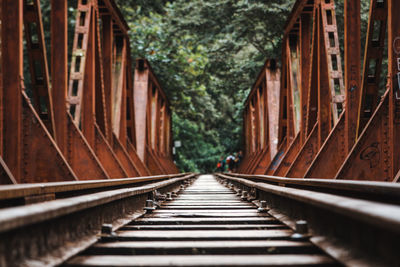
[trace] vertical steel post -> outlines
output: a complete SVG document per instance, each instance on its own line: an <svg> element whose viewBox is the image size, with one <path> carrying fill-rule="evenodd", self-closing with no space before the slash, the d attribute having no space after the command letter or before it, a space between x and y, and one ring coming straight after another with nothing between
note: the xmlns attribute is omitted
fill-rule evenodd
<svg viewBox="0 0 400 267"><path fill-rule="evenodd" d="M136 140L136 148L139 158L145 163L145 151L146 137L147 133L146 130L147 126L147 122L148 96L148 91L150 87L149 82L149 69L145 60L139 58L136 62L135 74L134 91L134 105Z"/></svg>
<svg viewBox="0 0 400 267"><path fill-rule="evenodd" d="M21 177L22 151L22 103L21 88L23 73L23 0L2 0L2 61L2 66L7 66L7 68L3 68L3 103L4 125L3 156L4 160L17 180Z"/></svg>
<svg viewBox="0 0 400 267"><path fill-rule="evenodd" d="M345 0L344 4L345 18L345 83L346 87L345 112L345 142L346 152L349 152L355 142L356 138L359 102L361 86L360 78L361 64L361 45L360 26L361 22L360 13L360 0Z"/></svg>
<svg viewBox="0 0 400 267"><path fill-rule="evenodd" d="M106 103L106 122L107 128L105 134L108 142L112 143L112 118L111 114L112 110L112 96L111 92L112 86L112 64L113 38L113 34L112 21L110 16L102 16L103 28L102 26L103 36L103 59L104 81L104 91Z"/></svg>
<svg viewBox="0 0 400 267"><path fill-rule="evenodd" d="M389 140L384 141L389 142L391 161L389 164L391 166L390 175L394 179L400 167L400 144L399 140L400 136L400 21L398 16L398 12L400 9L400 0L389 0L388 3L388 73L390 90L389 97Z"/></svg>
<svg viewBox="0 0 400 267"><path fill-rule="evenodd" d="M52 90L52 98L54 110L55 126L55 138L58 146L65 156L67 149L67 140L68 136L67 129L66 103L68 83L68 64L67 60L68 46L68 20L67 11L68 5L67 1L51 0L51 68Z"/></svg>
<svg viewBox="0 0 400 267"><path fill-rule="evenodd" d="M91 15L88 31L88 43L86 55L86 59L84 77L84 87L82 99L82 131L87 140L91 147L95 147L95 106L94 102L95 96L95 17L92 10L92 17ZM89 8L93 9L93 7Z"/></svg>
<svg viewBox="0 0 400 267"><path fill-rule="evenodd" d="M310 56L311 42L311 30L310 32L311 19L309 14L304 14L301 16L300 39L300 49L301 53L300 56L301 60L300 64L301 68L301 86L300 90L301 94L300 97L301 97L300 101L301 105L300 110L301 117L300 118L300 141L302 145L307 137L306 125L307 119L308 92L309 83L310 79L310 65L312 56Z"/></svg>
<svg viewBox="0 0 400 267"><path fill-rule="evenodd" d="M318 127L318 149L320 148L331 130L332 113L331 106L331 94L329 85L330 81L329 78L327 56L326 45L324 35L324 31L321 12L323 12L321 8L322 7L318 7L317 17L318 33L318 38L317 36L319 53L318 56Z"/></svg>

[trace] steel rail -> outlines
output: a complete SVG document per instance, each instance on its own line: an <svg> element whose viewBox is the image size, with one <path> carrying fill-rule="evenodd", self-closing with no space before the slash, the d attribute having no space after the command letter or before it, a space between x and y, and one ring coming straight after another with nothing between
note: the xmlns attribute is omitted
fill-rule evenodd
<svg viewBox="0 0 400 267"><path fill-rule="evenodd" d="M80 190L84 188L103 188L102 192L94 193L24 206L0 209L0 266L7 266L11 263L21 266L52 266L60 263L67 258L90 245L98 239L101 228L104 223L109 223L119 227L127 217L131 218L143 214L143 208L147 199L154 197L156 189L160 193L176 190L184 180L193 178L196 174L181 174L173 176L174 175L141 178L140 181L153 181L153 183L138 186L134 184L140 179L118 179L114 181L94 181L70 183L56 183L46 188L62 190L62 184L69 190ZM130 185L130 188L109 188L113 185ZM34 185L24 185L33 191Z"/></svg>
<svg viewBox="0 0 400 267"><path fill-rule="evenodd" d="M254 181L258 181L281 186L297 188L301 188L314 191L332 193L339 195L351 196L353 198L358 198L394 204L400 204L400 184L383 182L367 181L345 180L318 179L296 178L288 178L264 175L254 175L244 174L228 173L227 176L250 179Z"/></svg>
<svg viewBox="0 0 400 267"><path fill-rule="evenodd" d="M323 181L317 181L306 190L271 184L266 182L255 182L247 178L240 178L236 175L217 174L221 179L226 179L242 190L256 190L258 200L266 200L271 209L270 213L294 228L294 222L299 219L307 221L311 232L311 241L333 257L349 266L398 266L400 262L396 249L400 235L400 206L389 204L314 191L316 184L324 185ZM269 177L269 182L284 182L289 185L291 184L286 179ZM349 185L356 186L352 183L336 181L336 189L341 185L345 187ZM399 188L394 184L389 184L394 188ZM296 184L302 184L298 180ZM382 185L381 190L386 187ZM305 181L309 183L314 181Z"/></svg>
<svg viewBox="0 0 400 267"><path fill-rule="evenodd" d="M146 183L186 176L190 173L183 173L181 174L158 175L154 176L144 176L132 178L128 178L104 180L70 181L72 182L56 182L44 183L30 184L8 185L0 186L0 200L6 205L15 206L19 203L9 201L13 199L24 199L19 204L24 204L24 202L40 202L47 199L43 196L50 196L51 200L59 198L59 196L78 195L87 194L89 190L96 190L100 191L109 190L112 188L121 187L126 187L142 183Z"/></svg>

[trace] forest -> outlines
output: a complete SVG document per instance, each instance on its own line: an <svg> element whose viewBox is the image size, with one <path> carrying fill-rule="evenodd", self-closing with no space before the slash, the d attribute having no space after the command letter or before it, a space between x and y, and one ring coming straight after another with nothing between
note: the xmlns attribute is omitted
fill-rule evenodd
<svg viewBox="0 0 400 267"><path fill-rule="evenodd" d="M284 24L294 2L293 0L195 0L191 1L179 0L174 1L118 0L119 5L131 29L130 35L133 57L146 57L151 63L171 101L173 112L173 132L174 140L181 140L182 146L176 149L175 160L181 171L204 172L213 172L219 157L238 151L241 147L242 119L242 105L257 75L267 58L279 58L280 50L280 40Z"/></svg>
<svg viewBox="0 0 400 267"><path fill-rule="evenodd" d="M182 172L188 171L204 173L214 171L219 157L240 150L242 145L242 106L258 74L266 59L275 59L279 62L281 50L281 40L284 26L295 0L132 0L115 0L129 25L132 58L144 57L149 60L171 102L173 114L173 139L181 141L182 147L176 148L175 161ZM362 0L362 38L365 40L369 6L369 0ZM343 38L343 0L338 0L336 6L339 36ZM76 0L72 0L70 6L70 22L69 33L72 41ZM41 0L43 17L49 18L50 6L48 0ZM44 26L49 28L49 22L45 19ZM46 35L47 43L50 44L50 36ZM340 40L342 49L344 40Z"/></svg>

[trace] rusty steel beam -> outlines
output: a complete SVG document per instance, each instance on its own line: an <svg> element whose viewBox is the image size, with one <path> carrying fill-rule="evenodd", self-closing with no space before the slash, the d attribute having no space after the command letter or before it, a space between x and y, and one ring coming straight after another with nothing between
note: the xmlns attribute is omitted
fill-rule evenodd
<svg viewBox="0 0 400 267"><path fill-rule="evenodd" d="M107 106L106 100L104 72L104 68L103 63L104 63L103 56L102 41L101 30L101 23L100 16L98 11L96 11L96 28L95 33L96 39L95 37L96 42L95 47L96 47L95 58L95 74L96 89L95 98L95 107L96 121L103 133L107 136L107 132L109 128L109 124L107 120L107 112L110 108L110 106Z"/></svg>
<svg viewBox="0 0 400 267"><path fill-rule="evenodd" d="M113 21L114 29L115 27L115 32L120 35L124 35L124 37L128 37L129 26L125 20L121 12L114 1L112 0L97 0L98 4L99 12L103 15L107 15L111 17Z"/></svg>
<svg viewBox="0 0 400 267"><path fill-rule="evenodd" d="M345 53L345 75L346 93L345 116L345 142L346 152L350 151L356 140L358 115L361 81L360 82L361 74L361 28L361 18L360 13L361 5L360 1L348 0L344 0L345 10L345 45L344 49Z"/></svg>
<svg viewBox="0 0 400 267"><path fill-rule="evenodd" d="M136 148L138 155L142 161L145 161L145 155L146 133L146 123L147 107L147 103L148 97L147 97L149 85L149 68L147 65L145 60L141 59L136 61L136 63L134 79L135 79L134 86L134 94L135 120L136 142Z"/></svg>
<svg viewBox="0 0 400 267"><path fill-rule="evenodd" d="M37 113L31 104L24 91L23 74L22 70L23 60L22 47L23 41L22 36L23 14L23 1L2 1L2 64L3 86L3 100L2 105L4 112L3 155L5 164L9 169L12 176L8 175L12 182L31 182L55 180L76 180L76 176L68 164L60 151Z"/></svg>
<svg viewBox="0 0 400 267"><path fill-rule="evenodd" d="M269 131L268 136L269 136L270 156L271 158L274 157L277 152L278 136L278 119L280 119L276 115L279 111L279 100L280 78L280 71L275 60L269 60L270 69L265 70L266 75L267 93L267 98L268 100L266 104L268 108L267 110L269 126L265 129Z"/></svg>
<svg viewBox="0 0 400 267"><path fill-rule="evenodd" d="M310 71L311 60L310 56L312 37L312 33L310 33L311 19L313 18L308 14L302 14L300 22L301 24L299 35L300 43L300 60L301 72L300 76L301 82L301 87L300 101L301 105L300 110L301 115L300 120L300 143L304 143L307 136L306 128L307 118L308 92L308 90L310 79L309 71Z"/></svg>
<svg viewBox="0 0 400 267"><path fill-rule="evenodd" d="M67 1L52 1L51 10L51 78L52 91L50 86L40 6L38 1L28 2L24 0L1 2L2 39L1 98L3 122L1 128L1 155L4 159L0 183L16 183L98 179L146 175L151 173L135 152L136 139L133 95L133 89L130 69L129 42L126 24L114 2L110 0L104 1L91 0L78 2L76 27L69 86L67 68L67 14L68 6ZM26 94L23 74L22 31L24 21L32 83L33 99L29 99ZM161 144L171 145L170 140L164 140L157 145L163 157L154 159L164 166L161 173L169 171L179 172L170 159L171 148L161 150ZM158 127L171 130L170 125L159 119ZM100 23L100 14L104 20L110 19L107 32L107 22ZM121 40L116 46L113 40ZM121 69L114 69L115 65L120 65ZM169 132L165 137L172 138Z"/></svg>
<svg viewBox="0 0 400 267"><path fill-rule="evenodd" d="M51 60L52 96L52 100L54 107L55 129L55 139L60 150L65 154L68 148L68 123L66 113L66 108L62 108L65 106L67 96L68 80L68 21L68 5L66 1L51 0Z"/></svg>
<svg viewBox="0 0 400 267"><path fill-rule="evenodd" d="M278 111L277 93L279 92L279 71L274 60L267 60L259 74L245 103L244 121L245 123L244 130L246 146L244 153L244 158L237 172L249 173L264 174L271 162L272 154L271 147L276 146L277 132L277 117L270 114L276 114ZM274 102L268 98L271 97ZM271 122L269 118L273 118ZM274 139L270 139L272 135Z"/></svg>
<svg viewBox="0 0 400 267"><path fill-rule="evenodd" d="M365 48L363 69L362 86L362 90L359 103L359 116L357 126L357 138L360 136L367 123L371 118L379 103L379 89L381 81L382 65L383 55L385 48L388 10L387 5L387 0L383 1L371 0L370 5L369 18L366 44Z"/></svg>
<svg viewBox="0 0 400 267"><path fill-rule="evenodd" d="M136 61L134 91L133 95L135 107L134 112L135 116L136 144L136 149L138 154L149 170L151 174L173 173L178 171L172 159L171 146L171 112L169 108L169 102L156 77L149 63L146 59L137 59ZM165 135L161 134L164 130L161 129L161 121L166 122ZM160 143L165 144L165 149L161 147ZM160 112L163 107L165 109L164 113ZM162 114L164 114L164 118L160 119Z"/></svg>
<svg viewBox="0 0 400 267"><path fill-rule="evenodd" d="M360 52L361 48L360 25L360 1L345 1L345 69L346 99L345 110L336 125L328 136L326 141L323 145L305 174L304 177L325 178L334 178L336 174L356 140L360 91L360 70L361 56ZM335 154L327 165L325 159L330 157Z"/></svg>
<svg viewBox="0 0 400 267"><path fill-rule="evenodd" d="M396 11L400 9L400 1L388 0L388 75L390 90L389 99L390 97L389 108L389 127L390 133L388 142L390 145L390 169L389 174L393 182L400 168L400 145L398 141L400 137L400 21Z"/></svg>
<svg viewBox="0 0 400 267"><path fill-rule="evenodd" d="M22 121L22 135L23 153L20 160L22 164L20 177L16 178L19 183L32 183L57 181L78 180L77 176L62 153L41 119L31 104L29 99L23 91L22 95L23 103L23 109L22 116L18 119Z"/></svg>
<svg viewBox="0 0 400 267"><path fill-rule="evenodd" d="M28 1L24 0L24 8L23 12L26 47L30 72L30 76L31 88L34 102L33 103L35 109L49 131L54 136L56 136L53 106L50 90L49 70L48 69L46 49L44 39L44 34L40 4L39 0Z"/></svg>
<svg viewBox="0 0 400 267"><path fill-rule="evenodd" d="M92 4L92 6L87 7L91 10L87 14L91 14L88 19L87 29L87 33L84 34L87 35L87 43L82 47L86 47L85 51L82 52L86 55L83 59L85 61L82 63L84 67L82 74L83 74L83 83L80 107L80 111L75 115L76 121L80 126L85 137L91 147L95 147L95 95L96 91L95 76L95 51L96 53L95 44L95 30L96 26L95 13L94 15L95 10Z"/></svg>
<svg viewBox="0 0 400 267"><path fill-rule="evenodd" d="M313 33L311 50L310 71L310 81L305 78L308 83L307 93L308 97L306 122L305 129L301 129L307 137L298 153L293 152L289 154L295 159L287 162L283 161L281 163L292 164L287 169L286 173L282 172L278 175L286 175L290 177L303 177L312 162L316 156L338 120L337 117L342 107L342 100L343 86L340 57L335 14L334 1L328 3L322 2L315 2L313 17Z"/></svg>
<svg viewBox="0 0 400 267"><path fill-rule="evenodd" d="M112 123L111 108L112 104L111 100L112 100L111 96L112 82L112 56L113 36L113 32L112 21L110 16L104 15L106 16L102 16L102 37L103 35L102 43L104 79L104 82L106 107L108 107L105 112L105 122L107 126L105 130L105 134L108 141L111 142L112 140L112 126L111 128Z"/></svg>
<svg viewBox="0 0 400 267"><path fill-rule="evenodd" d="M2 105L3 115L3 149L2 154L5 162L17 180L22 176L22 130L22 108L21 87L23 75L23 0L4 0L1 2L2 6L2 36L1 40L2 50L1 56L2 64L3 86L3 101ZM7 66L6 70L3 66Z"/></svg>
<svg viewBox="0 0 400 267"><path fill-rule="evenodd" d="M399 88L398 77L400 51L398 41L400 38L400 27L398 19L395 17L393 8L399 8L399 3L395 1L384 2L377 3L371 2L370 21L369 25L374 24L378 19L377 14L384 16L386 12L384 10L387 6L388 22L388 74L387 89L381 101L375 110L371 118L367 123L358 140L350 152L346 160L341 167L336 175L335 179L383 180L381 181L397 181L399 169L399 148L397 142L399 127L399 116L398 110L399 102L397 97ZM376 32L375 46L379 46L384 35L382 32ZM365 62L368 62L373 56L369 52L367 47ZM360 123L365 117L361 108L360 115ZM375 71L371 77L376 80L379 76ZM364 89L362 99L364 99L369 92ZM383 29L382 24L378 27L379 31ZM365 67L370 69L370 63ZM378 59L375 61L380 61L378 53Z"/></svg>
<svg viewBox="0 0 400 267"><path fill-rule="evenodd" d="M131 155L134 151L129 154L127 150L126 133L126 103L125 82L127 74L125 70L127 62L127 39L123 36L115 36L111 21L108 16L103 16L103 30L100 34L99 25L99 7L96 1L78 4L78 22L82 21L76 27L73 63L71 67L77 76L70 78L70 94L72 101L70 112L74 111L75 123L80 123L83 133L89 144L93 149L101 164L111 178L132 177L140 175L137 165L143 165L136 158L132 159ZM78 91L73 91L76 85L82 83L82 87L77 87ZM100 45L104 45L104 61L101 54L103 50ZM146 168L141 166L142 170Z"/></svg>
<svg viewBox="0 0 400 267"><path fill-rule="evenodd" d="M52 97L55 108L54 112L56 119L56 140L58 146L65 156L67 160L79 179L95 179L110 178L104 169L95 153L84 136L76 125L72 123L72 118L65 107L67 98L68 82L67 63L67 4L57 1L53 1L52 6L52 79L53 92Z"/></svg>
<svg viewBox="0 0 400 267"><path fill-rule="evenodd" d="M287 106L287 113L293 121L289 120L287 124L287 129L291 129L293 125L295 136L294 138L287 148L278 165L271 174L278 176L282 176L286 173L296 157L306 137L306 122L308 98L308 83L309 77L308 73L309 65L309 55L311 36L309 33L310 24L309 23L310 18L308 14L303 14L300 20L300 25L299 29L291 31L287 39L286 46L286 54L285 58L290 58L287 62L288 66L287 74L287 94L291 100Z"/></svg>
<svg viewBox="0 0 400 267"><path fill-rule="evenodd" d="M1 185L10 184L17 184L17 182L6 164L2 158L1 156L0 159L0 183Z"/></svg>

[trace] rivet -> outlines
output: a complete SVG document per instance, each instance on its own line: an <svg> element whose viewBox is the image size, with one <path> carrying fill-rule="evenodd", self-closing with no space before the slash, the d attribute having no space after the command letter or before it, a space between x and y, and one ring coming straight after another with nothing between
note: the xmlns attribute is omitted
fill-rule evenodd
<svg viewBox="0 0 400 267"><path fill-rule="evenodd" d="M308 228L308 224L307 222L303 220L298 220L300 221L296 221L295 231L296 231L291 237L292 240L297 240L297 241L309 239Z"/></svg>
<svg viewBox="0 0 400 267"><path fill-rule="evenodd" d="M173 193L169 192L167 194L166 200L168 201L172 201L173 199L172 198L172 194Z"/></svg>
<svg viewBox="0 0 400 267"><path fill-rule="evenodd" d="M149 199L147 200L146 201L146 207L145 205L144 210L147 212L145 213L150 213L154 210L155 210L154 204L153 200Z"/></svg>
<svg viewBox="0 0 400 267"><path fill-rule="evenodd" d="M248 196L248 192L246 191L242 191L242 194L241 199L243 200L247 200Z"/></svg>
<svg viewBox="0 0 400 267"><path fill-rule="evenodd" d="M101 234L104 235L111 235L113 234L112 225L110 224L103 224L101 228Z"/></svg>
<svg viewBox="0 0 400 267"><path fill-rule="evenodd" d="M259 204L258 212L266 212L270 209L267 207L267 202L265 200L261 200L263 201L260 201L260 206Z"/></svg>
<svg viewBox="0 0 400 267"><path fill-rule="evenodd" d="M239 196L243 195L242 194L242 189L238 188L237 191L236 195Z"/></svg>

